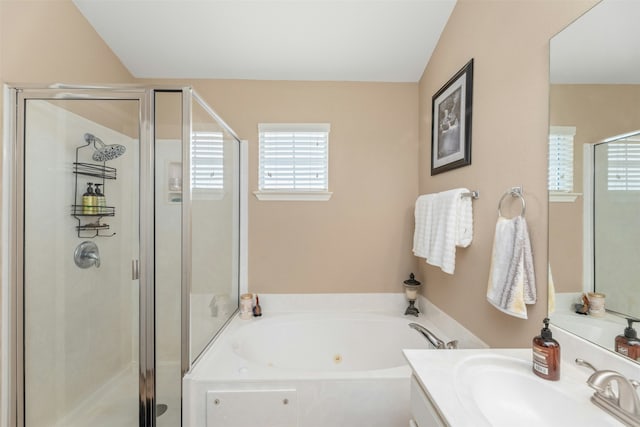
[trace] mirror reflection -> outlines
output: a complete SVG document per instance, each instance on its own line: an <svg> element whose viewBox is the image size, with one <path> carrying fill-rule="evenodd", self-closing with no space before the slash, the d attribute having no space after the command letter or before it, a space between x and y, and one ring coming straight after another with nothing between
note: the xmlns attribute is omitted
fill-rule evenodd
<svg viewBox="0 0 640 427"><path fill-rule="evenodd" d="M638 244L640 240L640 160L640 133L636 132L628 136L605 141L593 146L593 199L591 204L593 208L593 257L594 261L593 280L594 290L607 295L606 306L616 312L636 318L640 317L640 304L637 279L640 275L640 248Z"/></svg>
<svg viewBox="0 0 640 427"><path fill-rule="evenodd" d="M555 311L550 314L553 323L615 352L616 336L623 335L627 324L625 317L640 318L640 244L640 125L640 29L633 20L640 15L640 2L629 0L603 0L551 40L550 48L549 231L549 261L556 294ZM597 308L603 302L605 311Z"/></svg>

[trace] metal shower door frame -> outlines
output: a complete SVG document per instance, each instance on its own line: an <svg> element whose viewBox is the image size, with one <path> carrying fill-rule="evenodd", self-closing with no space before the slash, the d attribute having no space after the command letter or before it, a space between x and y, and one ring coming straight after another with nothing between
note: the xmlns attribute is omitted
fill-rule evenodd
<svg viewBox="0 0 640 427"><path fill-rule="evenodd" d="M139 427L155 427L155 400L154 259L154 162L152 89L126 86L82 87L58 85L47 88L11 85L5 87L6 104L11 108L5 114L7 126L3 146L3 191L2 200L4 216L2 222L2 248L4 252L2 268L3 294L8 301L3 301L3 307L9 312L2 317L9 322L3 329L3 342L9 343L9 349L3 349L3 372L8 378L3 381L2 393L4 397L1 408L5 414L1 421L12 427L29 427L25 425L24 307L24 231L24 181L25 177L24 154L25 105L28 100L126 100L139 102L138 112L140 155L139 219L140 223L139 256L141 261L139 273Z"/></svg>

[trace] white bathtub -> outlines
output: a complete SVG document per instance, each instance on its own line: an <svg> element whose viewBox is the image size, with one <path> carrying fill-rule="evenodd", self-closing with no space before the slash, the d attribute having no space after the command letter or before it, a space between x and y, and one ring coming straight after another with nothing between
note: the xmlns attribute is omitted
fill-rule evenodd
<svg viewBox="0 0 640 427"><path fill-rule="evenodd" d="M234 319L184 379L184 425L192 427L246 427L258 425L262 427L337 427L341 426L406 427L409 422L409 404L410 370L402 354L401 349L426 349L430 347L423 336L407 326L411 322L421 323L444 340L454 339L444 335L438 328L420 318L380 313L322 313L311 314L266 314L263 318L248 320Z"/></svg>

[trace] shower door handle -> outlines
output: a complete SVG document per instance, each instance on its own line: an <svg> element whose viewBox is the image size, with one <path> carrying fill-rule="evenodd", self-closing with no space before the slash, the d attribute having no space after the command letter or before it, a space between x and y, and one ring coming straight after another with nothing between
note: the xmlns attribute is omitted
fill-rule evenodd
<svg viewBox="0 0 640 427"><path fill-rule="evenodd" d="M138 280L139 278L139 261L137 260L132 260L132 280Z"/></svg>

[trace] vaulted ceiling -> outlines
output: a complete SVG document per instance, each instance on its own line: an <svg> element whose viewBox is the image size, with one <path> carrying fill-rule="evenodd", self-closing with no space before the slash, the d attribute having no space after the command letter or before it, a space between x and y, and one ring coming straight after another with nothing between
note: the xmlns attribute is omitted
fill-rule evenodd
<svg viewBox="0 0 640 427"><path fill-rule="evenodd" d="M74 0L75 5L135 77L144 78L203 78L226 79L418 82L457 0L99 0Z"/></svg>

